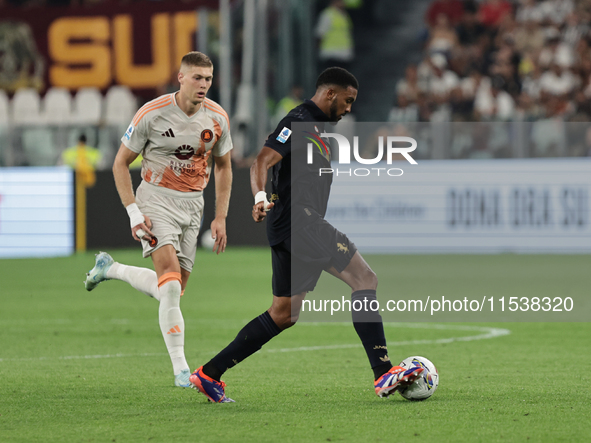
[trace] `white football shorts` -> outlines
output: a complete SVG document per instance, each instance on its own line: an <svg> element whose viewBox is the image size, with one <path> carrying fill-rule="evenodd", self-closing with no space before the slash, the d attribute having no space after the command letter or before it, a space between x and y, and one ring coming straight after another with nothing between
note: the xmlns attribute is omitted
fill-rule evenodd
<svg viewBox="0 0 591 443"><path fill-rule="evenodd" d="M136 202L142 213L148 216L153 224L151 230L157 239L157 244L151 246L148 241L142 240L143 256L148 257L156 250L165 245L171 245L175 248L181 268L191 272L194 265L198 236L200 228L204 205L203 192L181 192L148 183L142 180L136 192Z"/></svg>

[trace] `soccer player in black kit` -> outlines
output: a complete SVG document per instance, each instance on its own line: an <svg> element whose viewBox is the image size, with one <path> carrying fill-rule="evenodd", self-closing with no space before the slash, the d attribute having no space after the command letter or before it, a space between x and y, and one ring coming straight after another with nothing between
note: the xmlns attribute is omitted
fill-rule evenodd
<svg viewBox="0 0 591 443"><path fill-rule="evenodd" d="M324 220L332 179L331 174L318 174L318 167L330 168L330 151L314 151L312 164L308 165L292 152L292 123L311 122L318 135L323 132L325 123L338 121L351 110L359 89L357 79L345 69L334 67L324 70L317 79L315 95L289 112L266 141L251 168L251 186L256 201L251 215L257 223L267 217L267 235L272 250L273 288L273 302L269 309L246 325L232 342L211 360L192 374L190 380L196 388L214 402L232 402L225 394L225 383L220 380L223 373L254 353L275 336L296 323L306 293L313 290L323 269L351 286L353 300L367 301L365 306L376 299L377 277L348 238ZM425 370L419 366L409 369L391 365L388 355L381 315L369 309L358 311L352 309L353 325L365 349L374 373L374 388L378 396L385 397L414 382ZM272 203L268 202L264 189L267 181L267 171L272 168Z"/></svg>

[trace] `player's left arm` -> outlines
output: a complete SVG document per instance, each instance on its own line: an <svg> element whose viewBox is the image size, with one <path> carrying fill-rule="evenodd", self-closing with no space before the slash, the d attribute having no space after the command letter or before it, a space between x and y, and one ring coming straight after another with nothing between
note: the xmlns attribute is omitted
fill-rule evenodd
<svg viewBox="0 0 591 443"><path fill-rule="evenodd" d="M215 189L216 191L216 210L215 217L211 224L211 229L212 235L215 240L213 250L218 254L225 251L227 243L226 224L226 220L228 212L232 181L231 156L231 151L219 157L214 156Z"/></svg>
<svg viewBox="0 0 591 443"><path fill-rule="evenodd" d="M251 188L255 199L255 203L253 207L252 214L254 221L258 223L264 220L268 211L275 205L267 201L265 189L267 181L268 170L284 158L280 153L268 146L264 146L257 156L251 167L250 174Z"/></svg>

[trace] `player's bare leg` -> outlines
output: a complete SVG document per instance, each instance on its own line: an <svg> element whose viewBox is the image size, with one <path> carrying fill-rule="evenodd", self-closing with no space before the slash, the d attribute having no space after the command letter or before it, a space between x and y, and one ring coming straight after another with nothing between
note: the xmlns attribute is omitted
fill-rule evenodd
<svg viewBox="0 0 591 443"><path fill-rule="evenodd" d="M273 296L273 301L271 306L267 311L275 323L282 331L292 326L297 322L303 301L307 293L308 292L303 292L303 293L289 297L281 297Z"/></svg>
<svg viewBox="0 0 591 443"><path fill-rule="evenodd" d="M340 273L334 268L330 268L326 271L343 281L350 286L353 292L364 290L377 290L378 280L376 275L358 251L353 256L350 262L344 270Z"/></svg>

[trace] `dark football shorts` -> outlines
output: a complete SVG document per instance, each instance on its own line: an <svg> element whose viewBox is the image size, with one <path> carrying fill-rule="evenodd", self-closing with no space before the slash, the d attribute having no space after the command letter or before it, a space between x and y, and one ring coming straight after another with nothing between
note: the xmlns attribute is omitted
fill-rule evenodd
<svg viewBox="0 0 591 443"><path fill-rule="evenodd" d="M344 233L340 232L324 219L319 219L311 224L292 233L291 237L277 245L272 246L272 264L273 276L272 281L273 295L281 297L289 297L304 292L312 291L316 285L323 270L327 270L333 267L339 272L343 271L349 264L357 249Z"/></svg>

